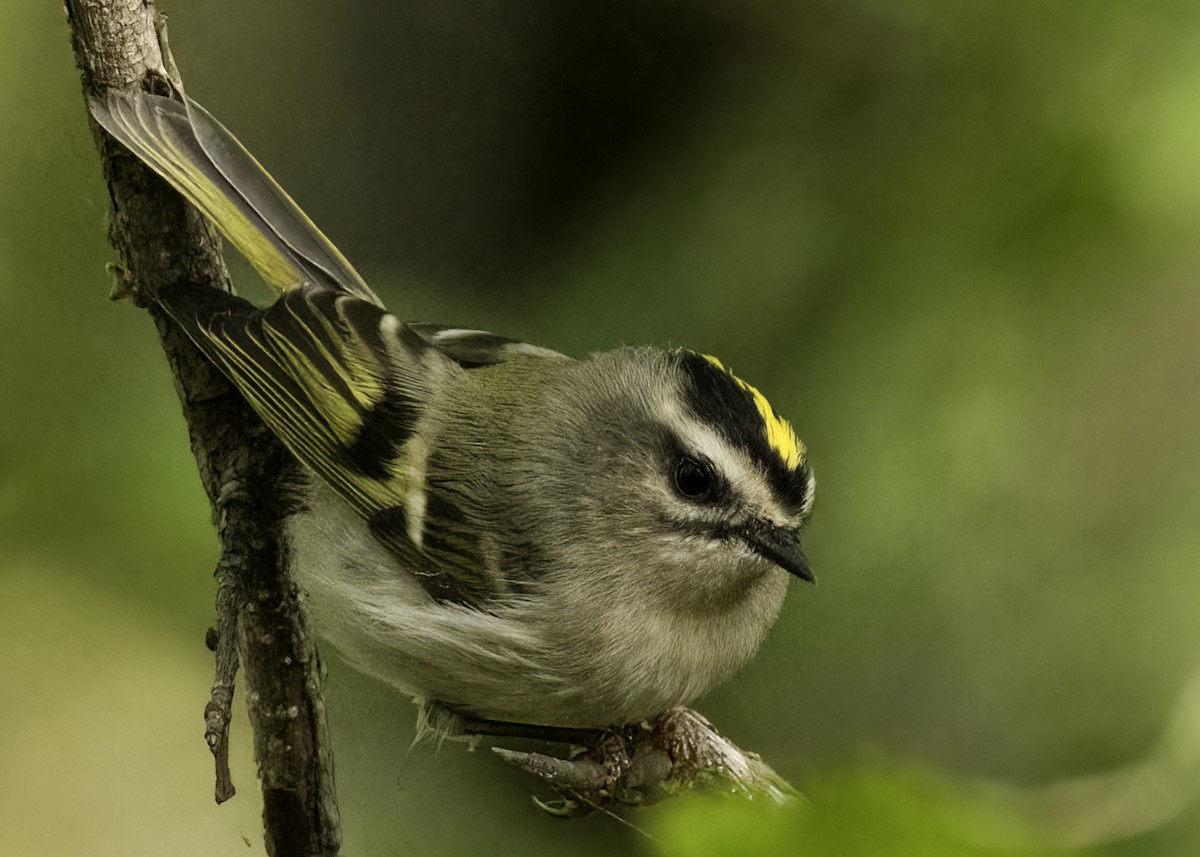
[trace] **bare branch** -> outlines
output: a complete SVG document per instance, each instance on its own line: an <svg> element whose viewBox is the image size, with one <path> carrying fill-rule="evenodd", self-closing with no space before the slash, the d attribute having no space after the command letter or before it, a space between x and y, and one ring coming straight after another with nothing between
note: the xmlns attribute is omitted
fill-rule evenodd
<svg viewBox="0 0 1200 857"><path fill-rule="evenodd" d="M238 668L237 644L237 589L234 577L236 571L222 561L216 568L218 629L211 630L210 646L215 655L215 675L209 703L205 708L205 738L213 754L216 767L215 801L219 804L232 797L236 791L230 774L228 740L236 673Z"/></svg>
<svg viewBox="0 0 1200 857"><path fill-rule="evenodd" d="M782 804L799 799L798 793L756 754L744 751L717 732L710 722L691 709L679 707L663 713L647 723L606 733L594 746L568 759L498 748L492 749L505 761L541 779L564 799L564 804L552 806L539 801L541 808L558 815L573 815L590 810L647 805L683 792L694 790L731 793L749 798L763 798Z"/></svg>
<svg viewBox="0 0 1200 857"><path fill-rule="evenodd" d="M176 380L201 480L212 503L221 545L218 604L217 674L206 714L206 738L216 757L218 800L233 794L226 763L228 711L238 654L243 666L263 793L267 851L273 855L335 855L340 848L340 831L321 689L321 668L309 629L288 574L280 527L288 510L287 485L295 463L229 384L154 304L156 290L179 281L230 289L215 232L193 208L93 123L92 127L110 197L110 240L116 253L114 297L128 297L151 313ZM107 89L137 86L164 93L180 83L166 46L165 26L147 0L67 0L67 13L85 97L102 95Z"/></svg>
<svg viewBox="0 0 1200 857"><path fill-rule="evenodd" d="M1142 836L1166 826L1200 804L1200 669L1190 674L1154 748L1142 758L1111 770L1057 781L1029 789L1002 783L986 782L977 784L982 794L1010 807L1033 828L1064 848L1090 848Z"/></svg>

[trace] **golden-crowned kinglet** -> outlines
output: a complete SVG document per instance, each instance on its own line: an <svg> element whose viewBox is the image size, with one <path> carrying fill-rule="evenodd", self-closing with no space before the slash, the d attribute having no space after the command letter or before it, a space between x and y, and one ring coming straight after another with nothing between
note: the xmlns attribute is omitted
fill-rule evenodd
<svg viewBox="0 0 1200 857"><path fill-rule="evenodd" d="M350 264L229 132L197 103L136 91L92 101L95 120L205 214L282 296L266 309L210 288L181 282L154 295L304 466L303 502L285 526L293 567L319 630L356 666L421 700L452 706L482 719L591 728L635 722L692 700L729 676L752 656L781 608L789 574L812 581L798 538L814 500L814 482L799 438L759 392L713 358L685 350L624 347L580 360L481 331L403 322L388 312Z"/></svg>

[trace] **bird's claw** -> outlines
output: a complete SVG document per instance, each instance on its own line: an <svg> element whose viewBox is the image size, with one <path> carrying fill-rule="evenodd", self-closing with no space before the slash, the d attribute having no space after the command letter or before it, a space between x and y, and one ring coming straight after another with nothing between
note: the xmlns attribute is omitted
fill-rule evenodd
<svg viewBox="0 0 1200 857"><path fill-rule="evenodd" d="M532 752L521 752L493 746L492 750L504 761L532 775L556 791L558 799L549 801L533 798L540 809L557 817L578 817L596 809L605 810L647 805L680 792L700 788L721 793L748 796L761 795L781 805L797 799L797 793L755 754L742 751L718 733L707 720L689 709L676 707L644 723L600 732L590 746L576 747L567 758Z"/></svg>
<svg viewBox="0 0 1200 857"><path fill-rule="evenodd" d="M535 795L530 797L536 806L544 812L554 817L563 818L583 817L591 813L594 809L572 799L560 796L557 800L547 801L540 799Z"/></svg>

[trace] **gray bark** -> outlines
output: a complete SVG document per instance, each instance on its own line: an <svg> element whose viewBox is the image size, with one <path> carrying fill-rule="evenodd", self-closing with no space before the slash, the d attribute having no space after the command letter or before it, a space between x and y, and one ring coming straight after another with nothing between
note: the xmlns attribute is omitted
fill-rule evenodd
<svg viewBox="0 0 1200 857"><path fill-rule="evenodd" d="M217 576L216 680L205 714L205 736L216 758L218 802L233 795L227 764L227 743L234 674L241 661L263 797L266 846L270 855L336 855L340 848L340 829L321 691L321 668L311 634L288 575L281 530L293 460L232 387L155 305L154 290L182 280L227 290L231 287L214 231L190 205L93 123L92 127L110 197L110 239L116 255L114 297L128 298L151 314L176 381L202 484L211 502L222 550ZM85 98L136 85L165 93L168 79L180 85L154 5L144 0L67 0L67 13Z"/></svg>

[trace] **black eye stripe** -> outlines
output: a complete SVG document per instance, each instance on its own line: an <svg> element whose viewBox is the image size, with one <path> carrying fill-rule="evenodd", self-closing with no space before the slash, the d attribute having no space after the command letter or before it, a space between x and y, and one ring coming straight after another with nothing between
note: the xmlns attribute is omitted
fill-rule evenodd
<svg viewBox="0 0 1200 857"><path fill-rule="evenodd" d="M799 510L803 504L807 490L808 474L804 463L793 469L786 466L780 456L771 448L762 418L757 409L753 397L727 372L717 368L701 355L687 351L678 351L677 357L681 371L683 401L696 419L709 426L734 447L743 450L765 475L779 502L788 508Z"/></svg>

